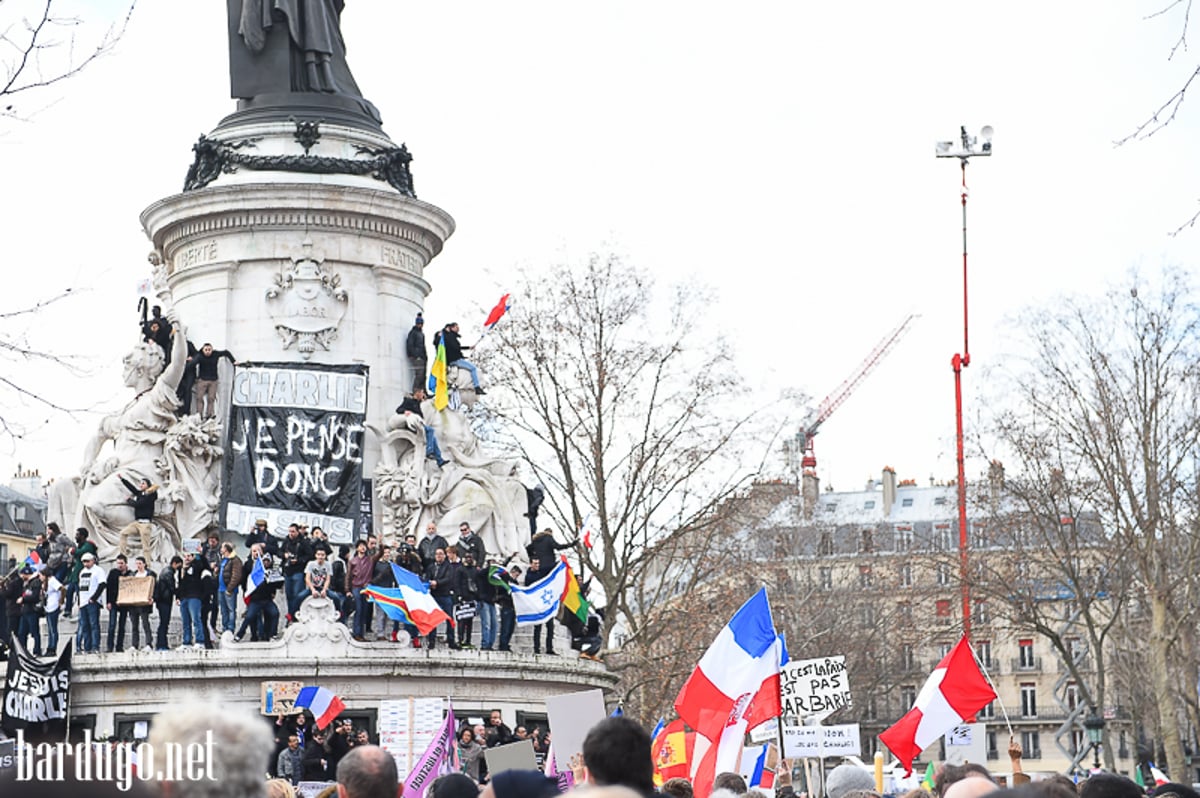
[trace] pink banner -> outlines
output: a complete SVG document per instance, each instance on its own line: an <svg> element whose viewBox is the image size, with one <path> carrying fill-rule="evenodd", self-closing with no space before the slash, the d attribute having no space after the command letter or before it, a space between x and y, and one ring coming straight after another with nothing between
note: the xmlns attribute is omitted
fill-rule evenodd
<svg viewBox="0 0 1200 798"><path fill-rule="evenodd" d="M456 723L452 706L448 712L442 728L408 776L404 787L403 798L424 798L429 786L437 777L454 771L454 762L456 751L455 729Z"/></svg>

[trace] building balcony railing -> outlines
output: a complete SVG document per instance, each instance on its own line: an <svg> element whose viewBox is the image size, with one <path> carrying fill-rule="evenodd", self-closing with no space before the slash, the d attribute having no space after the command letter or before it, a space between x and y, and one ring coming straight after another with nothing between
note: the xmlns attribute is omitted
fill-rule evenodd
<svg viewBox="0 0 1200 798"><path fill-rule="evenodd" d="M1035 748L1030 751L1025 753L1024 754L1024 758L1031 759L1042 759L1042 754L1040 748Z"/></svg>
<svg viewBox="0 0 1200 798"><path fill-rule="evenodd" d="M1011 664L1013 672L1034 672L1042 670L1042 661L1041 657L1033 657L1031 658L1015 658L1011 660Z"/></svg>

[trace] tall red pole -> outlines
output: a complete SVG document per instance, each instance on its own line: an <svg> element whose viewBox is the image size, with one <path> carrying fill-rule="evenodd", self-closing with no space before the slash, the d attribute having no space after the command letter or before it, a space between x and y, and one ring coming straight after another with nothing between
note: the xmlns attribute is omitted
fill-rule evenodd
<svg viewBox="0 0 1200 798"><path fill-rule="evenodd" d="M963 284L963 331L964 343L962 353L953 355L952 362L955 382L957 483L959 522L959 549L963 628L965 637L970 639L971 621L967 513L964 446L962 386L962 370L970 365L968 329L967 234L967 194L966 175L967 157L961 157L962 179L961 202L962 206L963 234L962 278Z"/></svg>

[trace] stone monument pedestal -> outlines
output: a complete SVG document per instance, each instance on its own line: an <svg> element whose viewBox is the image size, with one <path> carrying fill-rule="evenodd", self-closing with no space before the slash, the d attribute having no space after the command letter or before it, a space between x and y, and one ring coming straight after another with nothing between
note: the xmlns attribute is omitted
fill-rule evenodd
<svg viewBox="0 0 1200 798"><path fill-rule="evenodd" d="M318 364L366 364L369 368L367 421L382 426L414 382L415 371L404 355L404 339L431 288L423 272L455 229L453 219L441 209L413 197L408 153L381 133L357 128L323 125L317 120L282 122L227 122L196 144L196 160L188 176L188 190L152 204L140 216L154 249L155 288L175 306L192 342L230 350L240 362L287 361ZM366 437L364 471L368 476L378 459L379 441ZM222 378L217 417L228 418L230 380Z"/></svg>

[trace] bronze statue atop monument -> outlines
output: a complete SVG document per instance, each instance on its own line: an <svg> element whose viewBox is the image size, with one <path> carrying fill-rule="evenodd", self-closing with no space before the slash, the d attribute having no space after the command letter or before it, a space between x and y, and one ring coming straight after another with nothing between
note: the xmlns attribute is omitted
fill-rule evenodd
<svg viewBox="0 0 1200 798"><path fill-rule="evenodd" d="M296 113L318 114L327 121L379 129L381 120L374 106L362 96L346 61L346 49L340 26L344 0L227 0L229 23L229 47L231 96L239 100L237 117L285 120Z"/></svg>

